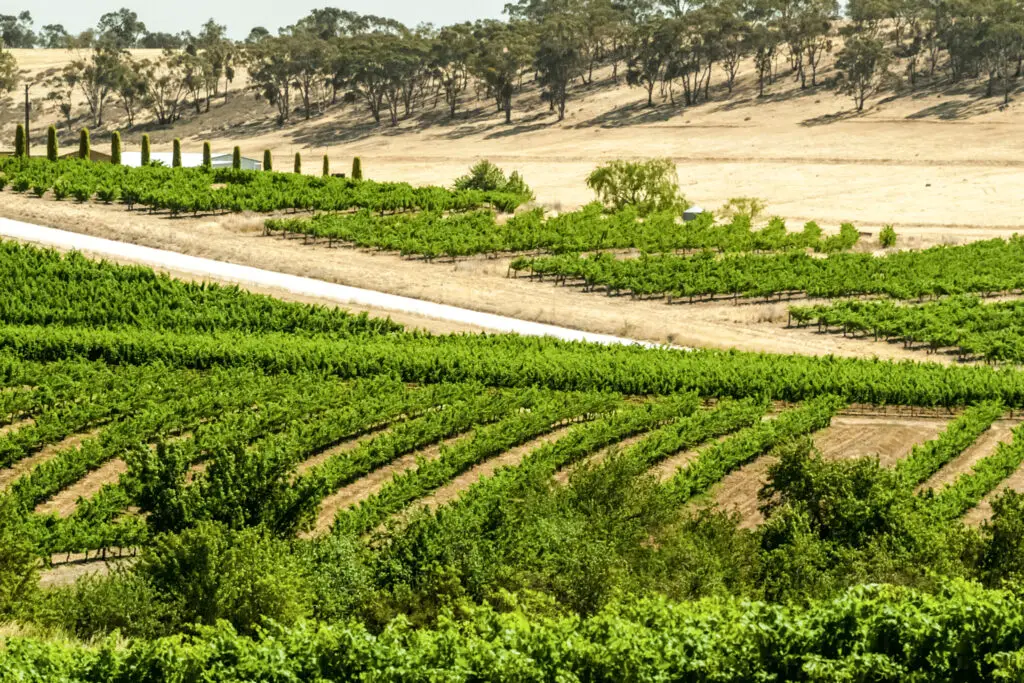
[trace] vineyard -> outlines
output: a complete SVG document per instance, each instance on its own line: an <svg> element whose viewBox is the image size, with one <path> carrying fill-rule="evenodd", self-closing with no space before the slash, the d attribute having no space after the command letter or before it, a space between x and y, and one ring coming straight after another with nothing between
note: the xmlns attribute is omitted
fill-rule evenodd
<svg viewBox="0 0 1024 683"><path fill-rule="evenodd" d="M298 234L314 240L326 240L328 248L337 244L391 251L433 259L442 256L453 258L482 254L545 252L559 254L609 250L635 249L652 253L700 250L709 250L721 253L802 250L830 253L851 249L859 240L861 234L851 225L845 224L837 235L825 236L818 225L809 222L800 233L790 233L781 219L773 219L768 226L754 231L748 216L740 215L727 224L716 224L711 213L680 225L676 212L662 212L641 219L631 207L608 215L599 204L592 204L580 210L546 218L539 209L514 216L501 223L492 212L484 211L460 215L449 215L433 212L382 217L368 210L352 214L326 213L309 218L271 219L266 221L266 233Z"/></svg>
<svg viewBox="0 0 1024 683"><path fill-rule="evenodd" d="M1020 291L1023 285L1024 239L1014 237L1007 240L990 240L957 247L940 246L921 251L903 251L879 257L868 254L834 253L823 259L801 252L770 254L732 254L721 257L709 252L690 257L670 255L646 255L638 259L618 259L606 253L587 256L572 254L535 258L519 258L511 263L512 270L565 285L578 283L587 291L603 290L609 295L629 294L640 297L668 297L669 301L724 297L839 297L859 295L887 296L896 299L916 299L971 293L983 295Z"/></svg>
<svg viewBox="0 0 1024 683"><path fill-rule="evenodd" d="M51 161L8 157L0 159L0 188L43 197L49 193L56 200L119 202L131 209L139 207L154 211L166 211L171 215L250 211L264 213L288 210L342 211L364 209L380 214L414 211L440 211L463 212L489 206L502 211L512 211L528 198L516 194L470 190L455 191L437 187L414 187L404 183L382 183L366 180L307 176L299 174L223 169L147 167L136 168L78 160Z"/></svg>
<svg viewBox="0 0 1024 683"><path fill-rule="evenodd" d="M995 495L1024 464L1024 427L987 450L971 449L996 424L1024 411L1024 375L994 368L591 345L507 336L432 336L331 309L285 303L230 287L185 284L151 272L3 242L0 252L0 393L0 533L15 555L1 570L0 608L7 617L58 627L87 639L119 631L130 643L89 646L10 637L0 655L0 672L24 680L188 680L207 670L209 680L266 680L268 666L297 680L392 676L509 680L577 676L592 680L655 680L664 678L822 680L871 674L873 680L941 680L1020 675L1024 637L1019 594L1001 585L1015 576L1024 497ZM850 405L927 407L943 427L888 469L871 459L824 459L811 446ZM759 528L745 529L714 508L723 481L753 463L771 461ZM48 590L17 578L17 556L31 579L40 565L126 556L125 570ZM979 246L993 272L1012 260L1017 241ZM992 521L976 529L959 521L983 502L993 507ZM940 486L923 485L955 464L957 473ZM651 474L674 462L682 463L665 477Z"/></svg>
<svg viewBox="0 0 1024 683"><path fill-rule="evenodd" d="M977 358L987 361L1017 364L1024 362L1024 301L985 303L975 297L956 296L919 305L899 305L886 301L843 301L828 305L808 307L793 307L790 312L791 320L800 326L817 325L820 332L838 328L845 334L872 336L877 341L900 341L906 348L918 343L926 345L930 353L946 350L955 351L960 359Z"/></svg>

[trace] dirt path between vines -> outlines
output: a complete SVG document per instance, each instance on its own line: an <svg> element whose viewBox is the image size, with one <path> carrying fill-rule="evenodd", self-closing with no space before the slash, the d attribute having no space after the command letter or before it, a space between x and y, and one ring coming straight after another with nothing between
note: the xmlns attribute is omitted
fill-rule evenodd
<svg viewBox="0 0 1024 683"><path fill-rule="evenodd" d="M311 537L323 535L329 531L338 512L343 509L357 504L378 492L397 475L406 471L415 470L419 460L433 460L440 457L442 449L472 437L475 428L420 450L399 457L338 490L324 499L320 506L317 520L313 530L304 536Z"/></svg>
<svg viewBox="0 0 1024 683"><path fill-rule="evenodd" d="M71 435L56 443L48 445L26 458L21 459L8 468L0 469L0 491L5 490L21 477L27 474L41 464L47 462L60 452L67 449L76 448L84 441L98 435L102 428L97 428L89 431Z"/></svg>
<svg viewBox="0 0 1024 683"><path fill-rule="evenodd" d="M925 482L918 487L918 491L930 488L938 490L955 481L959 476L970 471L977 462L994 453L1001 443L1009 443L1013 437L1012 430L1022 423L1018 420L998 420L970 446L959 455L934 474Z"/></svg>
<svg viewBox="0 0 1024 683"><path fill-rule="evenodd" d="M122 459L118 458L105 463L95 470L90 472L71 486L62 490L49 500L37 506L34 512L45 515L56 513L59 517L67 517L76 511L79 499L88 499L98 493L103 486L109 483L116 483L122 474L126 473L128 469L127 465Z"/></svg>

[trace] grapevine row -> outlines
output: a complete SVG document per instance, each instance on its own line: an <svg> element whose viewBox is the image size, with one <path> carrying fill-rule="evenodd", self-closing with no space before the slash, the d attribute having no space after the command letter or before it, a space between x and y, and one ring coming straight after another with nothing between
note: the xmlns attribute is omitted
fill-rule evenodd
<svg viewBox="0 0 1024 683"><path fill-rule="evenodd" d="M837 297L859 295L884 295L898 300L972 293L985 295L1024 289L1024 238L1015 236L1007 240L996 239L959 246L938 246L922 251L899 252L880 257L855 253L835 253L821 259L803 252L763 255L750 254L717 256L708 252L689 257L673 255L644 255L635 259L620 259L606 253L583 256L575 254L514 260L509 267L516 273L526 271L532 276L554 277L559 284L581 282L586 292L599 288L612 295L629 293L637 297L667 297L671 300L711 297L767 297L802 294L812 297Z"/></svg>
<svg viewBox="0 0 1024 683"><path fill-rule="evenodd" d="M137 168L78 160L49 161L44 159L0 158L0 190L7 186L17 192L30 192L41 198L50 191L56 200L73 199L82 203L94 198L105 203L122 202L131 209L137 206L166 211L173 215L248 211L264 213L286 210L343 211L360 208L383 214L419 210L446 211L465 211L490 206L509 213L529 198L520 195L472 190L450 190L439 187L416 188L404 183L387 183L285 173L223 169L143 167Z"/></svg>
<svg viewBox="0 0 1024 683"><path fill-rule="evenodd" d="M821 332L837 326L845 334L871 334L877 340L900 340L907 348L918 341L927 344L931 352L949 348L956 349L961 358L968 356L978 357L990 362L998 361L1016 363L1024 362L1024 325L1021 321L1024 310L1024 301L984 303L975 297L959 296L918 305L899 305L886 301L845 301L810 307L792 307L789 317L799 325L816 324Z"/></svg>
<svg viewBox="0 0 1024 683"><path fill-rule="evenodd" d="M562 421L577 418L588 420L615 407L618 401L613 395L585 395L558 395L533 407L529 412L511 415L494 425L480 428L470 437L448 448L442 448L438 459L419 463L417 467L397 475L379 491L352 508L338 512L333 530L360 535L367 533L413 501L440 487L473 466L552 430Z"/></svg>
<svg viewBox="0 0 1024 683"><path fill-rule="evenodd" d="M739 216L726 225L716 225L710 213L681 225L672 211L641 218L630 208L607 215L600 205L592 204L580 210L545 218L541 209L519 214L501 222L490 210L457 215L429 212L382 217L368 210L349 214L322 214L309 218L270 219L265 222L266 233L298 234L326 241L328 247L339 243L421 256L431 259L443 256L451 258L509 252L548 252L557 254L615 249L634 249L654 253L706 249L721 252L747 252L807 249L823 252L836 252L852 248L861 236L852 225L844 224L837 235L825 236L816 224L809 222L801 233L789 233L782 219L775 219L765 228L754 231L747 216Z"/></svg>

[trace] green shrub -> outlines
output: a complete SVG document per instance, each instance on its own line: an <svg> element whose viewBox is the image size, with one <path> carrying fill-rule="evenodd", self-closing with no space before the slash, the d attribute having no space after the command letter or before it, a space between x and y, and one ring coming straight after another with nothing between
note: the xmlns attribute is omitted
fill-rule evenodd
<svg viewBox="0 0 1024 683"><path fill-rule="evenodd" d="M182 164L181 154L181 144L180 139L176 138L173 141L172 167L176 168L180 168Z"/></svg>
<svg viewBox="0 0 1024 683"><path fill-rule="evenodd" d="M767 204L761 199L754 197L735 197L730 199L719 209L718 214L719 218L724 221L730 221L739 216L745 216L753 223L758 220L764 212Z"/></svg>
<svg viewBox="0 0 1024 683"><path fill-rule="evenodd" d="M53 195L56 201L61 201L69 196L70 196L71 190L69 183L65 180L61 179L56 182L53 189Z"/></svg>
<svg viewBox="0 0 1024 683"><path fill-rule="evenodd" d="M83 128L80 133L79 154L79 158L83 160L87 160L91 159L91 148L90 135L87 128Z"/></svg>
<svg viewBox="0 0 1024 683"><path fill-rule="evenodd" d="M98 199L107 204L117 201L120 197L120 188L115 185L110 186L104 186L98 189L96 193Z"/></svg>
<svg viewBox="0 0 1024 683"><path fill-rule="evenodd" d="M112 136L111 143L111 159L110 163L113 165L121 165L121 138L120 133L115 131Z"/></svg>
<svg viewBox="0 0 1024 683"><path fill-rule="evenodd" d="M232 168L235 170L241 170L241 154L239 145L233 148L232 163Z"/></svg>
<svg viewBox="0 0 1024 683"><path fill-rule="evenodd" d="M687 208L687 202L679 192L677 171L674 164L669 158L643 161L617 160L596 168L587 178L587 184L607 207L618 210L631 205L641 215L647 215L654 212L683 209Z"/></svg>
<svg viewBox="0 0 1024 683"><path fill-rule="evenodd" d="M879 237L880 244L884 248L895 247L897 240L897 234L892 225L886 225L881 231Z"/></svg>
<svg viewBox="0 0 1024 683"><path fill-rule="evenodd" d="M457 179L454 184L455 190L476 190L488 192L505 192L522 196L532 199L534 195L532 190L526 183L519 171L514 171L507 177L502 169L485 159L478 162L471 167L468 174Z"/></svg>
<svg viewBox="0 0 1024 683"><path fill-rule="evenodd" d="M363 176L361 162L361 160L358 156L353 159L351 176L352 180L362 180Z"/></svg>
<svg viewBox="0 0 1024 683"><path fill-rule="evenodd" d="M322 175L326 177L330 176L330 171L329 158L326 154L323 156Z"/></svg>
<svg viewBox="0 0 1024 683"><path fill-rule="evenodd" d="M47 159L52 162L56 162L59 157L59 146L56 126L52 125L48 127L47 136Z"/></svg>
<svg viewBox="0 0 1024 683"><path fill-rule="evenodd" d="M296 152L294 160L294 173L298 174L302 174L302 162L300 153Z"/></svg>
<svg viewBox="0 0 1024 683"><path fill-rule="evenodd" d="M150 164L151 158L151 146L150 139L148 134L144 134L142 138L141 149L141 165L146 166Z"/></svg>
<svg viewBox="0 0 1024 683"><path fill-rule="evenodd" d="M203 143L203 159L202 163L203 167L208 169L212 168L212 153L210 144L208 141Z"/></svg>
<svg viewBox="0 0 1024 683"><path fill-rule="evenodd" d="M263 156L263 171L273 171L272 158L272 154L269 149L265 149Z"/></svg>

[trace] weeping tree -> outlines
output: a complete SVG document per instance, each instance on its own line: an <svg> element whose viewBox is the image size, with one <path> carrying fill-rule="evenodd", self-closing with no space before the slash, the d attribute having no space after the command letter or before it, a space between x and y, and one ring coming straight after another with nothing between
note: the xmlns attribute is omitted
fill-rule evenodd
<svg viewBox="0 0 1024 683"><path fill-rule="evenodd" d="M210 144L208 141L203 143L203 161L202 163L204 168L208 169L212 168L212 153Z"/></svg>
<svg viewBox="0 0 1024 683"><path fill-rule="evenodd" d="M80 133L79 154L79 158L85 160L91 159L91 145L89 132L87 128L83 128Z"/></svg>
<svg viewBox="0 0 1024 683"><path fill-rule="evenodd" d="M25 130L23 124L18 124L15 136L15 156L20 157L27 156L27 150Z"/></svg>
<svg viewBox="0 0 1024 683"><path fill-rule="evenodd" d="M182 164L181 144L180 139L176 138L173 141L172 163L172 167L176 168L180 168Z"/></svg>
<svg viewBox="0 0 1024 683"><path fill-rule="evenodd" d="M302 162L300 153L296 152L294 162L294 173L298 174L302 174Z"/></svg>
<svg viewBox="0 0 1024 683"><path fill-rule="evenodd" d="M329 159L328 155L325 154L323 157L322 170L322 176L326 177L330 176L330 172Z"/></svg>
<svg viewBox="0 0 1024 683"><path fill-rule="evenodd" d="M57 162L59 155L59 149L57 131L56 126L52 125L48 127L47 136L47 159L52 162Z"/></svg>
<svg viewBox="0 0 1024 683"><path fill-rule="evenodd" d="M146 166L150 164L151 158L151 146L150 139L148 134L144 134L142 138L141 149L141 165Z"/></svg>
<svg viewBox="0 0 1024 683"><path fill-rule="evenodd" d="M354 180L362 180L363 178L361 163L361 158L357 157L353 158L351 177Z"/></svg>
<svg viewBox="0 0 1024 683"><path fill-rule="evenodd" d="M232 162L232 168L235 170L241 170L241 152L239 146L235 146L233 149Z"/></svg>
<svg viewBox="0 0 1024 683"><path fill-rule="evenodd" d="M263 171L273 171L272 161L272 157L270 149L265 149L263 156Z"/></svg>
<svg viewBox="0 0 1024 683"><path fill-rule="evenodd" d="M121 149L122 149L120 133L115 131L112 136L111 143L111 159L110 163L114 165L121 165Z"/></svg>

